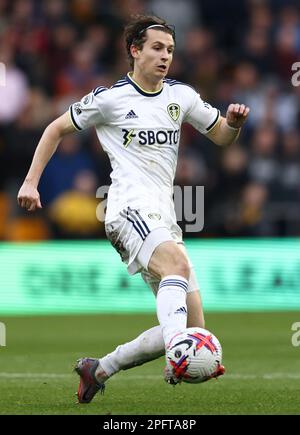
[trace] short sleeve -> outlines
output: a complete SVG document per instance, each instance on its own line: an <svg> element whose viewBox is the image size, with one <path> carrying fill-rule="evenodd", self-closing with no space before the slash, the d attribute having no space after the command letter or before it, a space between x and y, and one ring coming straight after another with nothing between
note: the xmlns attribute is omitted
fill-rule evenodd
<svg viewBox="0 0 300 435"><path fill-rule="evenodd" d="M191 124L195 128L203 134L207 134L216 124L220 118L220 111L201 99L200 95L194 92L194 99L193 104L191 108L186 115L184 121Z"/></svg>
<svg viewBox="0 0 300 435"><path fill-rule="evenodd" d="M72 122L74 126L77 130L84 130L90 127L103 124L106 122L105 114L107 114L107 94L106 96L108 90L105 88L96 88L94 91L85 96L78 102L73 103L70 107L69 111Z"/></svg>

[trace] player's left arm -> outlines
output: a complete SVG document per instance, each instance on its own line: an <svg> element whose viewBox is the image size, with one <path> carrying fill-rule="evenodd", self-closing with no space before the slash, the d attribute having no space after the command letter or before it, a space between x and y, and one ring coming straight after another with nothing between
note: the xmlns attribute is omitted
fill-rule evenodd
<svg viewBox="0 0 300 435"><path fill-rule="evenodd" d="M226 118L221 116L219 120L216 124L206 135L208 138L218 145L224 146L229 145L235 141L238 137L241 129L247 118L251 109L243 104L230 104L227 110Z"/></svg>

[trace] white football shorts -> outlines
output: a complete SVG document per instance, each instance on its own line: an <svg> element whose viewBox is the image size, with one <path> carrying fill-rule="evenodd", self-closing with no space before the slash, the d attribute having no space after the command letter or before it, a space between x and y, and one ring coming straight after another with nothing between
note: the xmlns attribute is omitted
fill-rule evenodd
<svg viewBox="0 0 300 435"><path fill-rule="evenodd" d="M166 241L174 241L180 245L188 259L191 269L188 292L194 291L199 288L193 267L184 248L182 238L182 232L176 221L175 213L173 217L164 217L158 213L154 213L146 209L135 209L128 207L120 212L118 217L105 222L105 228L107 237L120 255L123 262L127 264L128 273L132 275L141 272L143 279L151 288L156 295L160 280L148 271L148 265L153 252L162 243Z"/></svg>

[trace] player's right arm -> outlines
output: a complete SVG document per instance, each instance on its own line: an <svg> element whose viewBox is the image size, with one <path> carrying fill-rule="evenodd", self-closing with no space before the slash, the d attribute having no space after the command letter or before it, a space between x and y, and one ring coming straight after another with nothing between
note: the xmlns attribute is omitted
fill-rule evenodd
<svg viewBox="0 0 300 435"><path fill-rule="evenodd" d="M107 88L101 86L82 98L80 102L73 103L67 112L51 123L45 130L36 149L31 166L28 173L18 194L18 202L20 206L25 208L29 211L33 211L41 207L40 196L37 189L40 178L48 162L56 150L58 145L63 137L70 132L79 131L107 122L110 118L110 104L113 101Z"/></svg>
<svg viewBox="0 0 300 435"><path fill-rule="evenodd" d="M17 200L19 205L29 211L33 211L42 207L40 200L40 196L37 188L39 183L40 178L48 162L56 150L58 145L63 137L67 134L76 131L71 119L68 111L47 126L41 138L35 151L31 166L18 193Z"/></svg>

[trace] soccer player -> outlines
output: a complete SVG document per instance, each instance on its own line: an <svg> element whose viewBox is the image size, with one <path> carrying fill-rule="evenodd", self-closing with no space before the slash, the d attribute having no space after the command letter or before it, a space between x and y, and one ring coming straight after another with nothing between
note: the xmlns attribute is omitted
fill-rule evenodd
<svg viewBox="0 0 300 435"><path fill-rule="evenodd" d="M174 335L188 327L204 327L204 319L199 291L194 270L183 244L181 231L176 221L173 197L173 183L176 167L181 126L183 122L188 122L218 145L229 145L237 138L250 110L242 104L230 104L224 118L218 110L202 100L197 92L188 85L166 77L171 64L175 47L175 30L162 19L151 16L138 16L125 27L126 47L132 71L110 88L99 86L81 100L71 105L68 111L50 124L45 130L35 152L31 166L18 195L18 204L30 211L41 208L40 197L37 188L41 174L63 136L76 130L80 131L90 127L95 127L99 140L110 159L113 170L111 174L112 183L109 190L105 224L107 236L127 265L129 274L140 272L155 293L159 325L144 332L134 340L118 347L111 353L101 358L81 358L75 368L80 377L80 382L77 395L80 403L89 403L98 391L102 392L106 380L121 369L126 369L139 365L163 355L168 344ZM178 382L174 374L166 371L165 376L167 382L174 384ZM223 373L221 368L216 376Z"/></svg>

